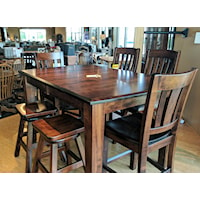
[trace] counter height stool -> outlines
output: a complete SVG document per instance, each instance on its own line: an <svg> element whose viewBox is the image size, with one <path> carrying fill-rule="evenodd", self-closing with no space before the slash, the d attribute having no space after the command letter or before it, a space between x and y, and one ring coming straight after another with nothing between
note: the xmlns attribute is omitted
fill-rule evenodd
<svg viewBox="0 0 200 200"><path fill-rule="evenodd" d="M39 168L43 172L49 172L53 173L60 172L68 172L72 170L80 167L85 166L85 153L80 134L85 131L82 121L76 118L66 114L62 114L64 115L59 115L49 118L38 120L33 123L33 127L40 135L40 136L33 165L33 172L38 172ZM75 161L71 163L71 161L62 167L58 168L58 162L57 155L60 147L62 147L61 144L70 143L68 142L74 138L78 150L79 156L73 152L70 148L67 149L66 154L70 155L72 159L75 159ZM41 159L47 156L50 156L50 170L48 170L46 166L44 161ZM46 145L50 146L50 150L44 152L44 148Z"/></svg>
<svg viewBox="0 0 200 200"><path fill-rule="evenodd" d="M37 143L36 142L36 134L33 130L32 126L32 122L36 120L54 115L57 113L57 109L51 104L47 101L44 101L40 103L36 102L28 104L24 103L18 104L17 103L16 108L20 116L20 122L18 132L17 140L15 150L15 157L18 157L20 152L20 147L22 146L26 153L26 172L31 172L32 164L32 152L34 148L36 148ZM25 126L27 122L28 126L27 131Z"/></svg>

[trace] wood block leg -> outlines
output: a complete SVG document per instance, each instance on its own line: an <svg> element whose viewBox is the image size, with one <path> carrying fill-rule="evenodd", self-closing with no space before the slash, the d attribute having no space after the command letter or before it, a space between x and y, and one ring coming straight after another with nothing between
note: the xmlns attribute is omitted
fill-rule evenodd
<svg viewBox="0 0 200 200"><path fill-rule="evenodd" d="M18 157L20 152L20 146L21 146L20 142L22 139L23 134L24 126L25 121L21 118L20 121L18 132L17 140L15 150L15 157Z"/></svg>

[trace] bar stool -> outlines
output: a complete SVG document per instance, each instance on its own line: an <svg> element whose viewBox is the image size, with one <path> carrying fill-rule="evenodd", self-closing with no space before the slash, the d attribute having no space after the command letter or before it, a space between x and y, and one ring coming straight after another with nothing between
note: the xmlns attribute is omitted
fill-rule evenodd
<svg viewBox="0 0 200 200"><path fill-rule="evenodd" d="M20 153L20 146L21 148L22 146L26 153L26 166L25 171L27 172L31 172L32 164L32 153L33 149L35 149L37 144L36 139L36 134L33 130L32 123L34 121L42 118L46 118L54 115L58 112L57 111L56 107L51 104L47 101L43 101L42 103L32 103L28 104L24 103L18 104L17 103L16 108L20 116L20 122L18 132L17 140L15 150L15 154L14 152L15 157L18 157ZM27 123L27 131L25 131L26 126L25 126Z"/></svg>
<svg viewBox="0 0 200 200"><path fill-rule="evenodd" d="M70 115L66 114L61 114L63 115L59 115L52 117L39 120L33 122L33 127L40 135L35 157L33 164L33 172L38 172L39 168L43 172L49 172L53 173L64 172L68 172L83 166L85 166L85 153L80 134L85 130L84 126L82 121ZM58 168L58 162L57 155L59 150L66 146L60 144L68 144L74 138L78 152L79 156L67 146L66 153L68 156L68 161L65 165ZM48 156L50 156L50 170L46 169L45 162L41 159ZM44 151L45 146L50 147L50 150ZM75 161L71 162L74 158Z"/></svg>

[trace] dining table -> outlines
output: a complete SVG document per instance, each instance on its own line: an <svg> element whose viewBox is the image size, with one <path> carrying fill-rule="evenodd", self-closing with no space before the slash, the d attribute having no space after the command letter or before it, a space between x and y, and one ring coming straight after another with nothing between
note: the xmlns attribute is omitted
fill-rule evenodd
<svg viewBox="0 0 200 200"><path fill-rule="evenodd" d="M149 86L150 76L140 73L135 73L131 71L111 69L104 65L98 64L90 64L88 65L74 65L62 67L39 69L28 69L20 71L21 75L23 75L24 79L26 95L26 103L31 102L35 96L34 90L41 90L57 99L58 101L62 101L74 106L82 111L82 118L84 123L85 129L84 135L85 139L85 157L86 161L85 172L99 173L103 171L102 169L104 134L104 130L106 118L106 115L115 111L124 109L145 103L147 91Z"/></svg>

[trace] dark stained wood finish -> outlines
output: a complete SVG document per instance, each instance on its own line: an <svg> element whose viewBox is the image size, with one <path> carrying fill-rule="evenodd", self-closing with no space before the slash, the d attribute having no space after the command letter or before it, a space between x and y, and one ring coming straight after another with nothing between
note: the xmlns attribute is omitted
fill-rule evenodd
<svg viewBox="0 0 200 200"><path fill-rule="evenodd" d="M137 71L137 67L139 58L140 49L138 48L117 48L116 46L113 59L113 64L119 64L119 69L127 70L131 70L131 71L135 72Z"/></svg>
<svg viewBox="0 0 200 200"><path fill-rule="evenodd" d="M105 114L118 110L142 104L145 102L145 97L149 82L150 77L143 74L137 74L130 71L109 69L105 66L95 65L90 65L82 66L78 65L76 66L60 67L56 68L38 69L22 70L21 74L25 76L26 86L30 87L30 84L57 98L83 110L83 117L85 129L85 140L86 162L86 172L102 172L102 163L103 141L104 136ZM27 101L31 101L31 92L27 97ZM89 77L86 75L98 75L94 77Z"/></svg>
<svg viewBox="0 0 200 200"><path fill-rule="evenodd" d="M164 172L173 172L173 160L175 148L177 128L189 93L194 79L198 69L194 69L188 72L180 74L163 75L163 74L152 75L144 111L144 114L138 113L113 120L106 123L106 128L105 135L136 153L138 153L138 172L146 172L146 164L147 160L161 171ZM156 161L148 158L148 154L156 150L160 150L158 158ZM106 169L108 169L107 164L105 163ZM106 150L105 153L107 155Z"/></svg>

